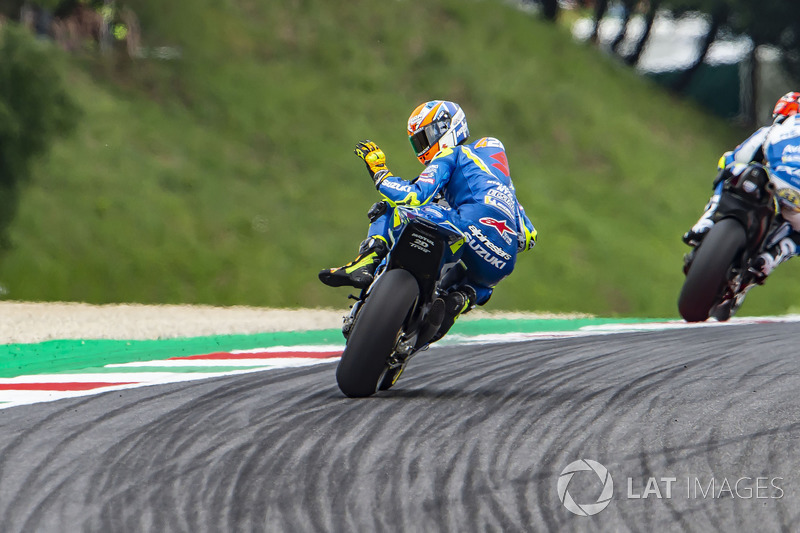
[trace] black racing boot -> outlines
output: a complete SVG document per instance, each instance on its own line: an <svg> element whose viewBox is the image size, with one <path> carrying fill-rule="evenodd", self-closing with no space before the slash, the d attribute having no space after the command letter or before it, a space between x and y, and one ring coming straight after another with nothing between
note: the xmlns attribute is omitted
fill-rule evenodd
<svg viewBox="0 0 800 533"><path fill-rule="evenodd" d="M706 227L704 231L695 231L692 229L683 234L682 241L687 245L696 248L702 241L710 229Z"/></svg>
<svg viewBox="0 0 800 533"><path fill-rule="evenodd" d="M359 255L351 262L341 267L322 270L319 274L319 279L325 284L332 287L351 286L361 289L368 287L373 281L376 268L381 261L387 254L389 249L385 241L380 238L370 237L363 241L359 248Z"/></svg>
<svg viewBox="0 0 800 533"><path fill-rule="evenodd" d="M688 245L695 248L698 246L714 224L713 217L717 209L719 202L720 195L713 195L710 199L706 206L703 214L690 230L685 233L682 237L683 242Z"/></svg>
<svg viewBox="0 0 800 533"><path fill-rule="evenodd" d="M798 243L790 236L783 239L773 246L755 258L752 262L748 270L754 277L755 282L760 285L763 285L766 279L779 264L797 255L798 247Z"/></svg>
<svg viewBox="0 0 800 533"><path fill-rule="evenodd" d="M444 337L454 324L458 317L466 313L475 306L477 297L475 290L470 286L466 285L457 290L449 292L444 298L445 307L443 320L439 329L430 342L433 343Z"/></svg>

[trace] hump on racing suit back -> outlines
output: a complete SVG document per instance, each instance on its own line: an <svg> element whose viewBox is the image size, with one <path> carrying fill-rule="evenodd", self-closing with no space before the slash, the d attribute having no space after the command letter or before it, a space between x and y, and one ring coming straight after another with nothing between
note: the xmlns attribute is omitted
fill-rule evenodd
<svg viewBox="0 0 800 533"><path fill-rule="evenodd" d="M447 166L450 176L449 184L445 190L445 200L458 211L471 251L462 258L469 269L469 276L475 287L484 286L489 290L513 270L519 245L519 231L528 234L514 190L504 148L500 141L489 136L470 144L443 151L440 156L433 159L430 166L440 164ZM524 229L519 229L521 223Z"/></svg>
<svg viewBox="0 0 800 533"><path fill-rule="evenodd" d="M497 219L506 227L500 233L504 241L509 245L516 239L520 244L520 250L531 248L535 242L536 231L517 200L515 188L511 179L508 161L503 144L497 138L485 137L469 145L463 146L459 155L460 165L465 179L461 181L467 189L466 194L472 200L466 200L467 204L474 203L494 209L498 214ZM454 196L455 205L460 205L465 200L456 196L463 192L458 187L450 193Z"/></svg>
<svg viewBox="0 0 800 533"><path fill-rule="evenodd" d="M445 195L445 200L452 206L460 206L466 204L481 203L492 207L506 215L510 222L515 221L517 204L511 180L508 162L503 144L495 138L485 137L473 143L445 150L435 157L426 171L433 170L430 166L441 164L451 164L453 173L459 173L463 176L451 176Z"/></svg>

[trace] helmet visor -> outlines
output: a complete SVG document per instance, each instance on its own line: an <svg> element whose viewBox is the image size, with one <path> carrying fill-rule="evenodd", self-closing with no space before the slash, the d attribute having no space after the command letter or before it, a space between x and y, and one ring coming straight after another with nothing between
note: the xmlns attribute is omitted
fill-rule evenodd
<svg viewBox="0 0 800 533"><path fill-rule="evenodd" d="M451 120L448 114L425 126L409 137L409 139L416 155L421 155L425 152L434 144L448 131Z"/></svg>
<svg viewBox="0 0 800 533"><path fill-rule="evenodd" d="M409 137L412 147L416 155L418 156L425 152L430 146L426 132L424 127Z"/></svg>

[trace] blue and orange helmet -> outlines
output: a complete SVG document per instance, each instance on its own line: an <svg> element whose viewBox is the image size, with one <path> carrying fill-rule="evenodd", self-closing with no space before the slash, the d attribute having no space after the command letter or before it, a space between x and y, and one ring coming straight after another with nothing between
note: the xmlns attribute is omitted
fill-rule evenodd
<svg viewBox="0 0 800 533"><path fill-rule="evenodd" d="M797 114L800 110L800 92L789 92L779 99L773 110L773 123L780 123L790 116Z"/></svg>
<svg viewBox="0 0 800 533"><path fill-rule="evenodd" d="M427 165L441 150L461 144L469 137L469 133L465 115L460 106L452 102L437 100L420 104L411 114L408 120L408 135L416 156L423 165Z"/></svg>

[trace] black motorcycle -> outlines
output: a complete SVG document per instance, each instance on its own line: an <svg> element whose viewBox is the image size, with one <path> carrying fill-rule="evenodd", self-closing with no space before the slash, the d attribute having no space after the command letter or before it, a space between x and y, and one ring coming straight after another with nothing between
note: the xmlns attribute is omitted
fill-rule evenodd
<svg viewBox="0 0 800 533"><path fill-rule="evenodd" d="M443 298L448 291L457 288L465 279L466 268L460 258L467 237L449 222L432 220L419 210L397 206L396 213L404 223L404 228L386 258L378 268L375 279L369 287L361 291L345 320L342 331L346 339L346 345L336 372L337 383L341 391L349 397L367 397L380 390L386 390L395 384L411 357L440 338L444 315Z"/></svg>
<svg viewBox="0 0 800 533"><path fill-rule="evenodd" d="M770 180L768 169L759 164L751 163L742 168L726 169L720 175L719 179L724 181L718 207L713 217L715 223L696 248L685 257L684 272L686 276L678 301L679 314L688 322L702 322L709 318L725 321L735 314L743 302L747 292L762 281L762 277L750 267L753 260L764 251L767 238L776 227L777 204L775 198L775 186Z"/></svg>

